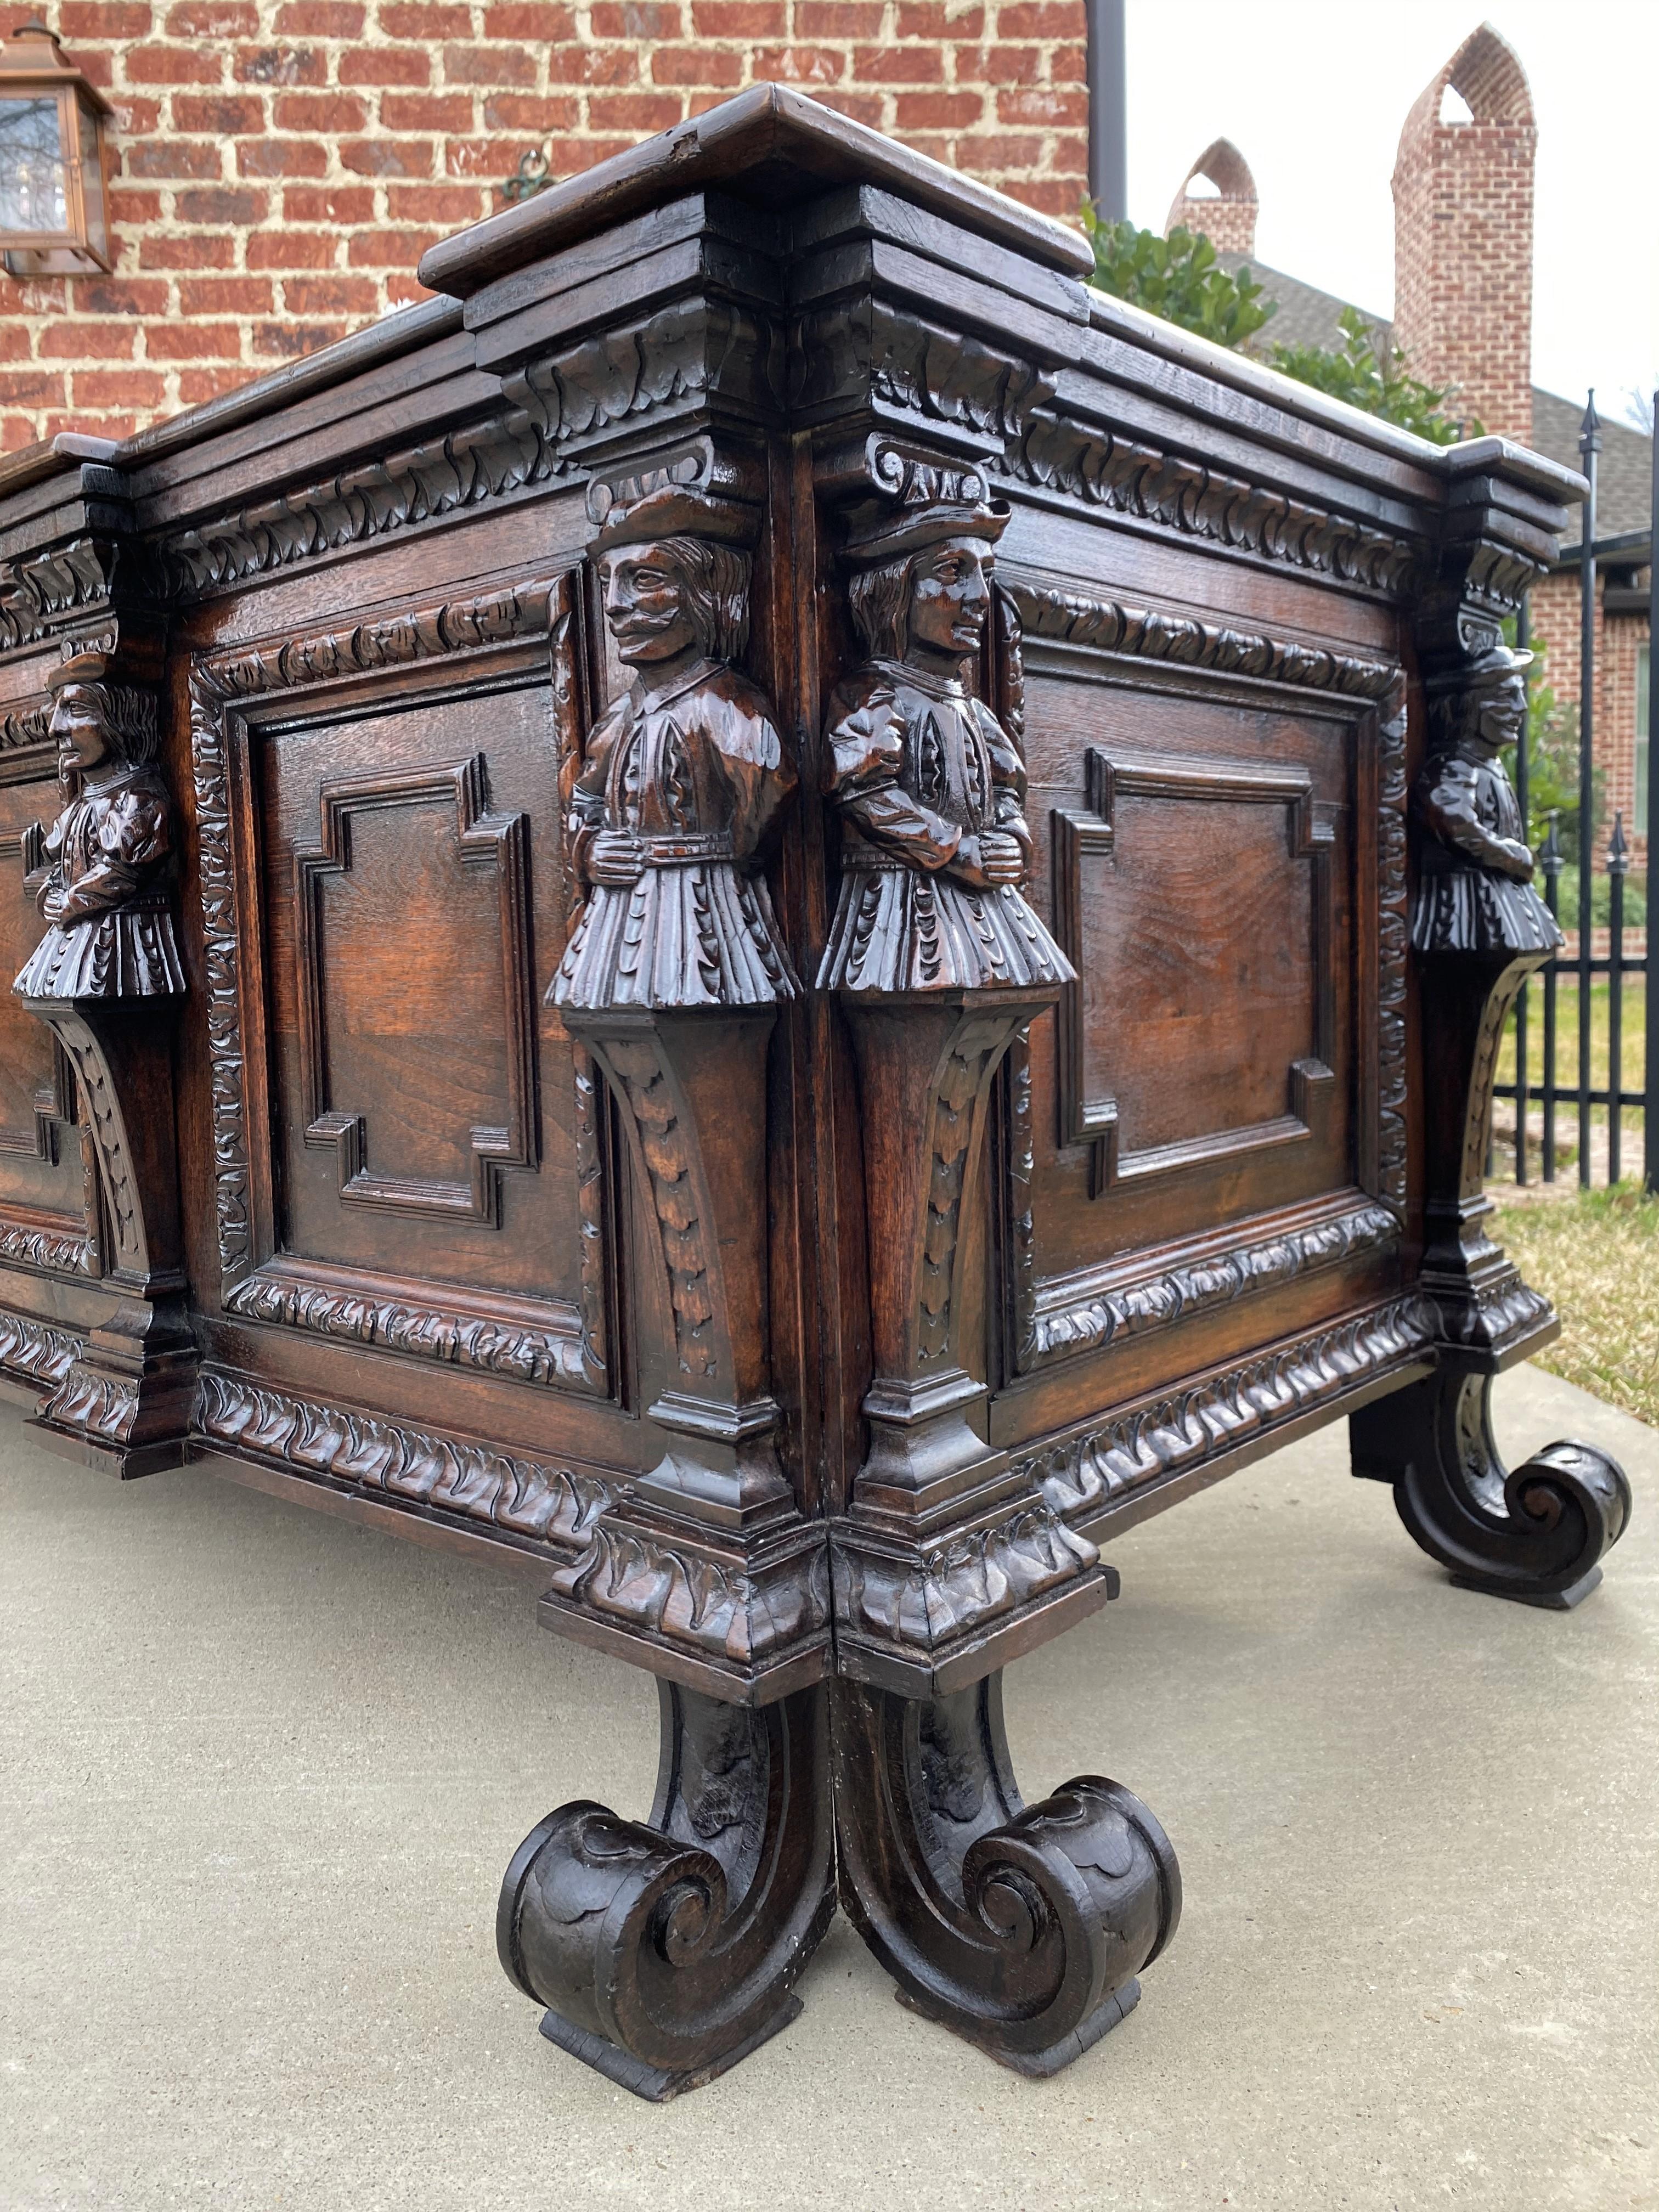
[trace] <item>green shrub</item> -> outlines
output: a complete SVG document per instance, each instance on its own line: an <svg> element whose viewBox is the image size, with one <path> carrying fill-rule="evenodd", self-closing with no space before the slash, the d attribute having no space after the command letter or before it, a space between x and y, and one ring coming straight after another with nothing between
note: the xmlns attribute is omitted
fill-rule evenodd
<svg viewBox="0 0 1659 2212"><path fill-rule="evenodd" d="M1103 220L1091 204L1085 203L1079 216L1094 252L1096 287L1224 346L1237 349L1264 326L1277 308L1245 268L1232 275L1220 266L1210 240L1178 226L1166 238L1128 222Z"/></svg>
<svg viewBox="0 0 1659 2212"><path fill-rule="evenodd" d="M1275 343L1271 351L1271 364L1280 372L1441 446L1482 434L1482 426L1473 418L1455 418L1445 411L1455 388L1432 386L1408 374L1403 350L1387 343L1382 328L1367 321L1357 308L1346 307L1339 319L1343 340L1335 349Z"/></svg>

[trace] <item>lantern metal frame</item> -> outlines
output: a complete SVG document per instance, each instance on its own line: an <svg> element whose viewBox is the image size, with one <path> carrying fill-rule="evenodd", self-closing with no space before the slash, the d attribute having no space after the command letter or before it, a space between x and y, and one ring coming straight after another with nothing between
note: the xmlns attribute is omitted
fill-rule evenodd
<svg viewBox="0 0 1659 2212"><path fill-rule="evenodd" d="M57 34L37 20L21 26L0 46L0 108L21 100L56 100L64 220L63 228L33 231L0 228L0 260L14 277L108 272L113 266L114 248L110 238L107 184L107 126L113 110L81 69L64 53Z"/></svg>

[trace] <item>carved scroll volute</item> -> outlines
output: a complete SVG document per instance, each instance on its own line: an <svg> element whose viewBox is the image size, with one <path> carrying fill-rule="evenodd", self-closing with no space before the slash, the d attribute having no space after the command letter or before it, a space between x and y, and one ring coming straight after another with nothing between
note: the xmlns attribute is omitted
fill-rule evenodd
<svg viewBox="0 0 1659 2212"><path fill-rule="evenodd" d="M568 847L585 895L550 996L618 1099L659 1258L668 1340L652 1349L668 1381L647 1411L672 1439L661 1461L598 1526L584 1558L556 1577L549 1610L585 1602L629 1630L696 1650L703 1666L727 1671L726 1695L785 1659L782 1646L827 1638L821 1571L777 1459L766 1310L766 1055L778 1007L799 991L760 866L796 782L769 701L744 672L757 508L678 469L622 486L597 485L592 501L607 624L631 682L596 726L569 796ZM720 1580L722 1602L701 1602L688 1590L685 1562Z"/></svg>
<svg viewBox="0 0 1659 2212"><path fill-rule="evenodd" d="M997 1665L989 1638L1036 1607L1105 1596L1094 1549L1067 1533L972 1428L968 1414L985 1394L967 1371L960 1344L964 1206L972 1203L992 1078L1018 1030L1055 1000L1073 970L1022 891L1030 858L1023 760L1013 738L963 679L982 646L994 585L994 548L1009 517L974 471L904 462L885 474L890 491L854 507L843 532L851 622L866 656L831 696L824 749L828 791L842 823L842 880L817 986L837 995L851 1032L859 1073L869 1253L874 1376L863 1404L872 1436L848 1516L835 1530L841 1666L895 1688L933 1687L948 1650L969 1674Z"/></svg>
<svg viewBox="0 0 1659 2212"><path fill-rule="evenodd" d="M13 989L52 1030L73 1067L95 1148L112 1261L106 1279L122 1296L118 1310L93 1336L40 1416L44 1432L74 1454L131 1475L179 1461L194 1389L195 1345L184 1314L171 1058L172 1012L185 988L172 914L173 804L159 768L156 697L103 652L70 652L50 678L65 804L46 840L38 901L46 930Z"/></svg>

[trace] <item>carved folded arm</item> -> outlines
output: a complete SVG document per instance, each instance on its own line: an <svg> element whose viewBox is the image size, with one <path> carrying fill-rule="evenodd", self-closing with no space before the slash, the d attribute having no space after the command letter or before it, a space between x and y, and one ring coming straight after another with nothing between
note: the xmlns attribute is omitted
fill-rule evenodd
<svg viewBox="0 0 1659 2212"><path fill-rule="evenodd" d="M1027 870L1034 859L1034 842L1024 813L1027 784L1024 761L996 717L981 702L975 702L974 710L980 732L986 743L990 760L993 790L993 815L995 829L1018 841Z"/></svg>
<svg viewBox="0 0 1659 2212"><path fill-rule="evenodd" d="M726 786L725 805L735 858L745 862L767 846L781 816L794 792L797 778L786 756L779 732L769 719L731 707L712 718L708 738Z"/></svg>
<svg viewBox="0 0 1659 2212"><path fill-rule="evenodd" d="M1534 866L1530 849L1520 841L1499 836L1482 823L1479 815L1477 773L1471 763L1449 756L1431 764L1417 788L1417 808L1423 823L1442 844L1486 867L1528 884L1533 879Z"/></svg>
<svg viewBox="0 0 1659 2212"><path fill-rule="evenodd" d="M156 793L127 793L111 805L96 834L96 858L72 882L63 880L59 866L54 870L60 892L49 908L44 896L41 909L61 924L120 908L147 886L167 856L170 842L167 802Z"/></svg>
<svg viewBox="0 0 1659 2212"><path fill-rule="evenodd" d="M960 827L947 822L900 787L899 779L904 759L907 726L894 701L878 694L832 719L830 735L832 757L828 782L829 794L872 843L896 852L913 866L930 872L944 868L956 860L963 838Z"/></svg>
<svg viewBox="0 0 1659 2212"><path fill-rule="evenodd" d="M588 865L594 839L605 826L607 810L606 791L611 752L620 725L614 711L603 720L591 737L585 757L574 775L567 768L566 820L570 865L576 884L584 891L591 879Z"/></svg>

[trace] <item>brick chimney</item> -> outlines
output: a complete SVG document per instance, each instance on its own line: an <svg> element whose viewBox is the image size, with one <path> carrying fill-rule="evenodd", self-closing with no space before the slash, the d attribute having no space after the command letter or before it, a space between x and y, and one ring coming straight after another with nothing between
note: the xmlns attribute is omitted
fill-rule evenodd
<svg viewBox="0 0 1659 2212"><path fill-rule="evenodd" d="M1252 174L1243 157L1230 140L1219 137L1206 149L1189 170L1165 218L1164 234L1182 225L1208 238L1218 252L1254 254L1258 197ZM1195 183L1206 183L1214 189L1207 192L1193 191Z"/></svg>
<svg viewBox="0 0 1659 2212"><path fill-rule="evenodd" d="M1455 386L1449 411L1477 419L1487 433L1531 441L1531 338L1535 125L1527 78L1516 55L1490 24L1482 23L1443 66L1413 106L1402 131L1393 179L1395 215L1395 335L1413 374L1430 384Z"/></svg>

